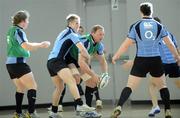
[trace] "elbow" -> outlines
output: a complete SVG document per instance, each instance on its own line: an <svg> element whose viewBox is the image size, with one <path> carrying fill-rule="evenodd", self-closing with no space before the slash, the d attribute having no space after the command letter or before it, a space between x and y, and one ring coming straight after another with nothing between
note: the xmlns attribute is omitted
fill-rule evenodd
<svg viewBox="0 0 180 118"><path fill-rule="evenodd" d="M29 47L25 45L22 45L22 48L28 51L31 51Z"/></svg>
<svg viewBox="0 0 180 118"><path fill-rule="evenodd" d="M31 51L31 49L29 45L27 45L29 44L25 42L21 44L21 47L26 50L29 51Z"/></svg>
<svg viewBox="0 0 180 118"><path fill-rule="evenodd" d="M36 50L28 46L23 48L26 50L29 51L33 51Z"/></svg>
<svg viewBox="0 0 180 118"><path fill-rule="evenodd" d="M167 46L171 49L175 48L173 47L175 46L171 43Z"/></svg>
<svg viewBox="0 0 180 118"><path fill-rule="evenodd" d="M125 46L124 45L123 50L127 51L125 50L128 50L129 46Z"/></svg>

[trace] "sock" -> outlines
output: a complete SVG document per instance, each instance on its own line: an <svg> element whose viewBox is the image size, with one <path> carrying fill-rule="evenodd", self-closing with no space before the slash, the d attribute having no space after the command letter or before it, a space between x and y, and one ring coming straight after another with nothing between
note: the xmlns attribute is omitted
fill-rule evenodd
<svg viewBox="0 0 180 118"><path fill-rule="evenodd" d="M89 88L91 87L86 86L85 94L86 104L91 107L93 96L93 94L94 88Z"/></svg>
<svg viewBox="0 0 180 118"><path fill-rule="evenodd" d="M82 102L81 98L79 98L75 100L75 105L79 105L79 106L83 105L83 100Z"/></svg>
<svg viewBox="0 0 180 118"><path fill-rule="evenodd" d="M18 114L22 113L22 105L24 93L22 93L16 92L15 96L16 102L16 111Z"/></svg>
<svg viewBox="0 0 180 118"><path fill-rule="evenodd" d="M100 100L99 92L98 87L95 87L94 89L94 93L96 97L96 101L99 100Z"/></svg>
<svg viewBox="0 0 180 118"><path fill-rule="evenodd" d="M82 78L80 81L80 85L83 81L83 80Z"/></svg>
<svg viewBox="0 0 180 118"><path fill-rule="evenodd" d="M163 88L161 89L160 90L160 94L162 101L165 106L165 110L170 109L170 94L168 88Z"/></svg>
<svg viewBox="0 0 180 118"><path fill-rule="evenodd" d="M127 100L131 94L132 92L131 88L127 87L125 87L121 93L120 100L119 98L118 106L123 106L123 105Z"/></svg>
<svg viewBox="0 0 180 118"><path fill-rule="evenodd" d="M36 95L36 90L32 89L31 89L29 90L28 91L27 95L29 106L28 107L28 111L29 113L33 113L35 111L35 107Z"/></svg>
<svg viewBox="0 0 180 118"><path fill-rule="evenodd" d="M52 104L52 111L53 113L57 113L58 111L58 106L53 106Z"/></svg>
<svg viewBox="0 0 180 118"><path fill-rule="evenodd" d="M81 96L85 94L84 93L80 84L77 84L77 86L80 96L83 97ZM74 100L74 107L76 111L77 103L76 105L76 100ZM82 103L83 101L81 97Z"/></svg>
<svg viewBox="0 0 180 118"><path fill-rule="evenodd" d="M59 105L62 105L64 96L65 96L66 88L66 87L65 85L61 95L59 102Z"/></svg>
<svg viewBox="0 0 180 118"><path fill-rule="evenodd" d="M81 84L77 84L77 86L80 96L84 95L84 92L82 88Z"/></svg>

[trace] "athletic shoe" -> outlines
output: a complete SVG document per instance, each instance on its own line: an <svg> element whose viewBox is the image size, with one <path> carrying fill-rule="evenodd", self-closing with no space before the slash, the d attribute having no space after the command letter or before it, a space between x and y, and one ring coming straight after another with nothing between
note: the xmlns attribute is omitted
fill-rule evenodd
<svg viewBox="0 0 180 118"><path fill-rule="evenodd" d="M62 114L51 112L53 111L49 111L49 118L62 118L63 117Z"/></svg>
<svg viewBox="0 0 180 118"><path fill-rule="evenodd" d="M102 109L103 108L102 101L101 100L97 100L96 103L96 108L98 109Z"/></svg>
<svg viewBox="0 0 180 118"><path fill-rule="evenodd" d="M170 109L167 109L165 112L165 118L172 118L172 115Z"/></svg>
<svg viewBox="0 0 180 118"><path fill-rule="evenodd" d="M26 112L25 114L25 118L40 118L40 117L35 110L33 113Z"/></svg>
<svg viewBox="0 0 180 118"><path fill-rule="evenodd" d="M101 118L102 116L102 114L100 114L95 111L91 111L87 112L80 112L80 115L79 116L83 118Z"/></svg>
<svg viewBox="0 0 180 118"><path fill-rule="evenodd" d="M119 106L117 106L113 111L110 118L117 118L121 113L121 107Z"/></svg>
<svg viewBox="0 0 180 118"><path fill-rule="evenodd" d="M96 109L93 107L89 107L89 106L85 104L83 105L79 106L81 105L77 105L76 110L76 111L80 112L84 112L93 111Z"/></svg>
<svg viewBox="0 0 180 118"><path fill-rule="evenodd" d="M21 112L20 114L15 112L13 118L24 118L24 116Z"/></svg>
<svg viewBox="0 0 180 118"><path fill-rule="evenodd" d="M160 107L158 106L154 107L152 107L152 108L148 115L150 117L154 117L156 113L157 114L160 113Z"/></svg>
<svg viewBox="0 0 180 118"><path fill-rule="evenodd" d="M58 112L63 112L64 110L63 111L63 106L62 105L58 105ZM50 112L52 110L52 106L51 105L48 109Z"/></svg>

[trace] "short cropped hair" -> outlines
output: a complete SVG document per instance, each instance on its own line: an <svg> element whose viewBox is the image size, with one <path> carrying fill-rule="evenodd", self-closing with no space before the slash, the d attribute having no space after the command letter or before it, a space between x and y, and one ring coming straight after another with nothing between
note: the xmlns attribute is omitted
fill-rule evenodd
<svg viewBox="0 0 180 118"><path fill-rule="evenodd" d="M142 15L148 16L152 15L153 11L153 7L152 3L148 2L143 2L145 3L141 3L140 6L140 11L144 14Z"/></svg>
<svg viewBox="0 0 180 118"><path fill-rule="evenodd" d="M100 25L94 25L91 30L91 33L95 33L96 31L100 29L104 31L104 27Z"/></svg>
<svg viewBox="0 0 180 118"><path fill-rule="evenodd" d="M69 14L66 18L66 19L68 26L70 22L72 22L77 19L80 21L80 17L78 15L74 14Z"/></svg>

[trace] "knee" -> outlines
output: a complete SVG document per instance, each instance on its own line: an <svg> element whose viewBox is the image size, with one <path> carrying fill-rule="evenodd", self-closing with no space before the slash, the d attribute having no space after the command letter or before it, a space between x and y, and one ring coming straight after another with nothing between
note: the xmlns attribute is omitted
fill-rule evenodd
<svg viewBox="0 0 180 118"><path fill-rule="evenodd" d="M130 88L133 92L136 88L136 86L134 86L131 84L127 84L126 88Z"/></svg>
<svg viewBox="0 0 180 118"><path fill-rule="evenodd" d="M166 84L159 82L161 83L157 83L156 86L159 90L163 88L167 88Z"/></svg>
<svg viewBox="0 0 180 118"><path fill-rule="evenodd" d="M35 81L34 85L33 85L35 90L37 90L38 87L36 82Z"/></svg>
<svg viewBox="0 0 180 118"><path fill-rule="evenodd" d="M85 83L87 84L85 85L91 88L93 88L97 86L98 85L91 80L87 80Z"/></svg>
<svg viewBox="0 0 180 118"><path fill-rule="evenodd" d="M37 83L36 82L32 82L31 84L30 82L30 87L29 85L27 89L32 89L37 90Z"/></svg>
<svg viewBox="0 0 180 118"><path fill-rule="evenodd" d="M157 86L158 90L160 90L164 88L167 88L167 86Z"/></svg>
<svg viewBox="0 0 180 118"><path fill-rule="evenodd" d="M24 93L25 89L25 87L16 87L16 91L20 93Z"/></svg>
<svg viewBox="0 0 180 118"><path fill-rule="evenodd" d="M58 91L56 92L61 93L63 91L64 87L64 85L60 86L62 85L58 86L56 86L55 91Z"/></svg>
<svg viewBox="0 0 180 118"><path fill-rule="evenodd" d="M176 87L180 89L180 80L176 80L175 83Z"/></svg>
<svg viewBox="0 0 180 118"><path fill-rule="evenodd" d="M73 75L76 81L76 84L80 84L81 78L80 80L80 75L76 74L77 75Z"/></svg>

